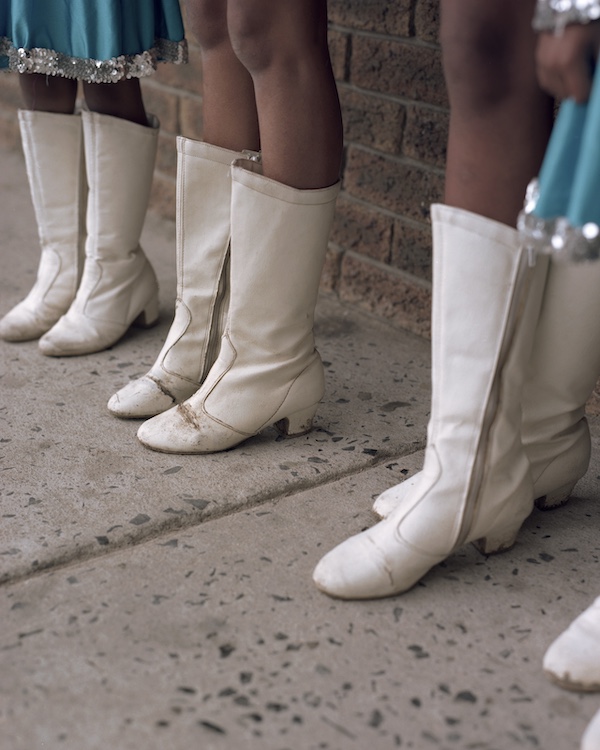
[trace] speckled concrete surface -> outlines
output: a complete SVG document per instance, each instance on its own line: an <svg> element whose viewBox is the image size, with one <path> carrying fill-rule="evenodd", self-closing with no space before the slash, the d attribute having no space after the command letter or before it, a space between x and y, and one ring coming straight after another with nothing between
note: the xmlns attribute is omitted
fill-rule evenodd
<svg viewBox="0 0 600 750"><path fill-rule="evenodd" d="M327 364L328 388L315 431L305 438L280 442L270 432L230 452L209 457L166 456L145 450L135 439L136 424L113 419L104 408L110 393L150 365L167 329L174 290L171 225L150 216L144 239L162 280L163 322L154 331L134 332L108 352L81 358L53 360L39 356L35 344L0 344L0 623L0 749L5 750L202 748L220 750L453 749L576 748L583 729L600 704L600 696L565 693L547 682L540 671L545 646L599 593L600 421L592 419L595 449L592 466L567 507L529 518L513 551L487 559L466 547L432 572L408 594L384 601L347 603L331 600L312 587L310 573L323 551L374 521L369 509L374 495L420 467L429 399L428 344L326 299L319 304L318 345ZM9 308L33 283L35 233L20 158L0 152L4 273L0 279L1 309Z"/></svg>

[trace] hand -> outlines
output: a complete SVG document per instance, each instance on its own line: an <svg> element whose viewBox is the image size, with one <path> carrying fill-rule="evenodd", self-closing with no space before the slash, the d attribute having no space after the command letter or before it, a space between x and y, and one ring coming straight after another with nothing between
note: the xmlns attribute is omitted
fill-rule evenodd
<svg viewBox="0 0 600 750"><path fill-rule="evenodd" d="M556 35L546 31L539 35L536 53L537 75L541 87L556 98L562 99L572 97L578 103L585 103L589 96L600 43L600 20L586 25L568 25L562 34Z"/></svg>

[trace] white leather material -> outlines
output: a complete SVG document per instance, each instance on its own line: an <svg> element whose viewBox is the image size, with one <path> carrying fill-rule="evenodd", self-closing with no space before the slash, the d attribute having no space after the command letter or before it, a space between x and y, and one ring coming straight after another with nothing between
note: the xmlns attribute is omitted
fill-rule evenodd
<svg viewBox="0 0 600 750"><path fill-rule="evenodd" d="M11 341L22 341L36 339L49 330L68 309L75 297L83 265L83 247L85 240L85 178L83 163L81 119L78 115L71 115L21 110L18 115L26 167L41 246L41 253L36 282L27 296L0 320L0 338Z"/></svg>
<svg viewBox="0 0 600 750"><path fill-rule="evenodd" d="M232 167L230 305L227 325L218 358L200 389L184 403L144 423L137 432L141 442L156 450L178 453L209 453L230 448L276 422L287 435L308 431L324 390L323 366L315 347L313 331L314 310L339 184L320 190L298 190L263 177L258 164L245 160L237 160Z"/></svg>
<svg viewBox="0 0 600 750"><path fill-rule="evenodd" d="M546 273L545 265L530 270L525 253L518 248L514 229L462 210L438 205L432 207L434 262L432 325L432 404L423 472L408 499L385 520L340 544L320 561L313 574L316 585L328 594L343 598L370 598L396 594L411 588L428 570L464 543L479 540L487 553L511 546L521 525L533 508L532 484L519 433L521 393L524 374L524 362L530 350ZM487 252L481 252L481 241L485 241Z"/></svg>
<svg viewBox="0 0 600 750"><path fill-rule="evenodd" d="M597 324L600 314L600 264L592 263L571 264L552 261L549 266L542 307L529 362L523 392L522 439L531 467L536 503L540 508L549 508L563 503L576 483L588 470L591 447L589 429L585 415L585 405L593 390L600 374L600 329ZM382 518L387 517L406 497L418 480L417 475L387 490L374 500L373 511Z"/></svg>
<svg viewBox="0 0 600 750"><path fill-rule="evenodd" d="M597 322L600 317L600 264L594 263L573 264L553 262L550 267L542 309L523 395L523 428L522 439L530 461L537 497L545 496L563 486L572 486L587 472L591 447L588 424L585 418L585 404L592 393L600 373L600 329Z"/></svg>
<svg viewBox="0 0 600 750"><path fill-rule="evenodd" d="M580 750L598 750L600 747L600 709L595 715L585 731L581 741Z"/></svg>
<svg viewBox="0 0 600 750"><path fill-rule="evenodd" d="M163 347L149 372L128 384L111 397L107 408L115 415L124 418L137 418L154 416L191 396L200 386L214 362L223 330L228 298L227 262L230 230L231 190L230 166L238 153L179 136L177 143L178 155L177 197L177 295L174 319Z"/></svg>
<svg viewBox="0 0 600 750"><path fill-rule="evenodd" d="M543 662L544 671L551 680L562 687L577 691L600 691L600 596L584 612L580 614L558 638L550 645L545 654Z"/></svg>
<svg viewBox="0 0 600 750"><path fill-rule="evenodd" d="M158 137L158 122L153 117L152 126L146 127L118 118L83 111L82 115L86 167L89 189L87 209L87 235L83 276L76 297L66 314L40 339L39 346L43 354L51 356L79 355L103 350L118 341L134 321L151 326L158 318L158 287L155 275L139 243L150 195Z"/></svg>

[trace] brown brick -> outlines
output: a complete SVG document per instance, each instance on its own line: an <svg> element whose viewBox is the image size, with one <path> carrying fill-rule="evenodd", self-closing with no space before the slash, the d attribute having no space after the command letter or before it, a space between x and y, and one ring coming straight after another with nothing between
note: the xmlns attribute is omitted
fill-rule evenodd
<svg viewBox="0 0 600 750"><path fill-rule="evenodd" d="M17 151L21 149L21 141L20 132L16 111L0 112L0 147L12 151Z"/></svg>
<svg viewBox="0 0 600 750"><path fill-rule="evenodd" d="M412 0L398 0L391 2L384 0L329 0L329 18L332 23L364 31L374 31L379 33L397 36L409 36L411 25L411 10Z"/></svg>
<svg viewBox="0 0 600 750"><path fill-rule="evenodd" d="M152 187L149 208L154 212L161 216L171 220L175 220L176 189L175 180L159 171L155 171Z"/></svg>
<svg viewBox="0 0 600 750"><path fill-rule="evenodd" d="M350 35L345 33L334 30L330 30L328 37L329 43L329 50L334 76L337 81L345 81L348 75L347 64L347 60L349 48Z"/></svg>
<svg viewBox="0 0 600 750"><path fill-rule="evenodd" d="M420 40L437 43L439 35L439 18L440 14L439 5L439 0L417 0L414 16L415 34Z"/></svg>
<svg viewBox="0 0 600 750"><path fill-rule="evenodd" d="M2 72L0 75L0 101L3 104L16 109L23 106L23 101L21 93L18 74L10 72Z"/></svg>
<svg viewBox="0 0 600 750"><path fill-rule="evenodd" d="M447 102L439 50L433 47L378 38L356 36L353 41L350 81L356 86L375 92L380 92L441 106L447 106Z"/></svg>
<svg viewBox="0 0 600 750"><path fill-rule="evenodd" d="M411 223L398 219L394 225L391 256L391 265L405 272L427 281L431 281L432 262L431 255L431 225Z"/></svg>
<svg viewBox="0 0 600 750"><path fill-rule="evenodd" d="M167 133L161 132L159 138L156 165L157 170L173 179L176 179L177 166L176 136Z"/></svg>
<svg viewBox="0 0 600 750"><path fill-rule="evenodd" d="M343 300L356 305L399 326L422 336L430 336L431 292L428 287L404 278L399 274L371 262L367 259L348 253L343 257L339 289L339 296Z"/></svg>
<svg viewBox="0 0 600 750"><path fill-rule="evenodd" d="M339 280L341 261L344 254L340 249L330 245L327 252L323 269L320 281L320 290L327 292L334 292L337 288Z"/></svg>
<svg viewBox="0 0 600 750"><path fill-rule="evenodd" d="M149 85L144 87L143 91L144 101L147 111L156 115L160 122L161 129L165 132L176 134L179 130L178 105L178 98L175 93L169 91L162 88Z"/></svg>
<svg viewBox="0 0 600 750"><path fill-rule="evenodd" d="M392 218L378 211L373 206L366 206L347 199L342 194L337 204L335 217L331 237L332 241L345 250L351 250L383 262L389 262L390 257L393 222Z"/></svg>
<svg viewBox="0 0 600 750"><path fill-rule="evenodd" d="M449 112L415 105L407 107L407 119L404 137L403 154L422 162L441 168L445 167Z"/></svg>
<svg viewBox="0 0 600 750"><path fill-rule="evenodd" d="M391 154L401 154L406 111L404 105L397 101L343 87L339 88L343 112L345 137L346 142L355 142Z"/></svg>
<svg viewBox="0 0 600 750"><path fill-rule="evenodd" d="M349 194L366 202L378 205L397 214L419 221L427 220L430 204L441 199L443 188L443 176L429 168L425 168L399 160L373 154L356 147L350 147L344 175L344 188Z"/></svg>
<svg viewBox="0 0 600 750"><path fill-rule="evenodd" d="M186 137L198 140L202 140L203 126L202 101L201 97L191 96L182 96L179 103L180 111L181 134Z"/></svg>
<svg viewBox="0 0 600 750"><path fill-rule="evenodd" d="M202 69L199 47L189 44L189 58L188 63L180 65L170 64L160 64L157 69L156 73L150 79L158 84L191 92L192 93L201 93L202 85Z"/></svg>

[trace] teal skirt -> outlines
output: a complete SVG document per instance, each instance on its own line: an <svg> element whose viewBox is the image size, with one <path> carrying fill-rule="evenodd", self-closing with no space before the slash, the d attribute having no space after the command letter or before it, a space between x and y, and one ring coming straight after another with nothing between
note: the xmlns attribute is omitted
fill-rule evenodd
<svg viewBox="0 0 600 750"><path fill-rule="evenodd" d="M154 73L158 62L181 63L187 61L187 48L178 0L0 0L0 68L7 68L22 73L39 73L78 79L93 83L115 82L125 78L143 77Z"/></svg>

